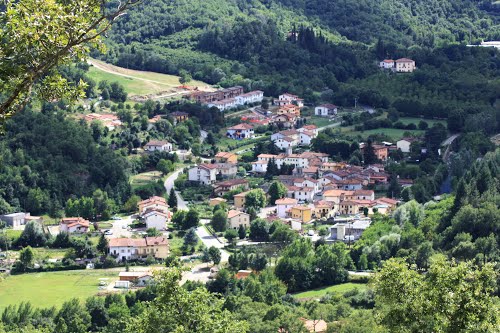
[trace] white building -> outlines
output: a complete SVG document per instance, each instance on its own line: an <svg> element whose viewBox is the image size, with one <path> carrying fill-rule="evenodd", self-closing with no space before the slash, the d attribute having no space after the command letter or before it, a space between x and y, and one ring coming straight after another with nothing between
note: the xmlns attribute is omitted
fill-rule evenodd
<svg viewBox="0 0 500 333"><path fill-rule="evenodd" d="M283 137L274 141L274 143L276 146L278 148L283 150L284 149L289 149L297 146L299 143L297 139L290 137Z"/></svg>
<svg viewBox="0 0 500 333"><path fill-rule="evenodd" d="M330 104L323 104L316 107L315 108L315 115L318 116L325 117L334 116L336 115L338 111L338 107L336 105Z"/></svg>
<svg viewBox="0 0 500 333"><path fill-rule="evenodd" d="M226 136L229 138L238 140L255 138L254 137L254 131L253 126L248 124L243 123L228 128L227 131Z"/></svg>
<svg viewBox="0 0 500 333"><path fill-rule="evenodd" d="M287 190L287 195L299 201L300 202L312 202L314 201L314 197L315 191L313 187L305 187L291 186L287 186L288 192Z"/></svg>
<svg viewBox="0 0 500 333"><path fill-rule="evenodd" d="M418 140L415 138L402 138L401 140L397 141L396 145L397 147L397 149L399 149L404 153L409 153L411 149L411 144Z"/></svg>
<svg viewBox="0 0 500 333"><path fill-rule="evenodd" d="M113 238L109 239L109 254L116 258L117 261L140 259L144 259L150 256L159 259L163 259L167 257L169 253L169 246L168 239L162 235L158 237L132 238Z"/></svg>
<svg viewBox="0 0 500 333"><path fill-rule="evenodd" d="M235 97L237 105L243 105L248 104L261 102L263 100L264 94L262 91L256 90L257 91L252 91Z"/></svg>
<svg viewBox="0 0 500 333"><path fill-rule="evenodd" d="M166 223L168 219L168 215L166 213L159 211L155 210L151 210L143 214L142 217L143 220L146 224L147 229L153 228L157 230L165 230L166 228Z"/></svg>
<svg viewBox="0 0 500 333"><path fill-rule="evenodd" d="M317 180L307 177L305 178L298 178L294 179L294 186L305 188L313 188L315 194L319 192L320 192L321 186L320 182Z"/></svg>
<svg viewBox="0 0 500 333"><path fill-rule="evenodd" d="M309 131L302 131L304 132L300 132L300 145L310 145L312 141L316 136L313 132Z"/></svg>
<svg viewBox="0 0 500 333"><path fill-rule="evenodd" d="M174 149L173 148L172 144L166 141L160 140L151 140L144 146L144 150L149 152L160 151L166 152L170 152Z"/></svg>
<svg viewBox="0 0 500 333"><path fill-rule="evenodd" d="M395 61L396 65L396 72L413 72L416 68L415 61L411 59L406 58L402 58Z"/></svg>
<svg viewBox="0 0 500 333"><path fill-rule="evenodd" d="M210 164L200 164L189 169L188 174L188 180L200 183L207 185L214 184L216 181L217 168L216 165Z"/></svg>
<svg viewBox="0 0 500 333"><path fill-rule="evenodd" d="M393 69L395 66L395 61L391 59L385 59L379 63L379 67L385 69Z"/></svg>
<svg viewBox="0 0 500 333"><path fill-rule="evenodd" d="M268 161L256 161L251 163L252 165L252 172L259 173L265 173L267 170Z"/></svg>
<svg viewBox="0 0 500 333"><path fill-rule="evenodd" d="M238 106L237 100L234 98L227 98L229 99L224 99L219 101L215 101L207 104L208 107L215 107L220 110L218 111L223 111L228 110L234 108Z"/></svg>
<svg viewBox="0 0 500 333"><path fill-rule="evenodd" d="M302 99L295 95L287 93L283 93L285 94L279 95L279 98L274 100L274 104L276 105L280 105L280 106L288 104L295 104L300 107L304 107L303 99Z"/></svg>
<svg viewBox="0 0 500 333"><path fill-rule="evenodd" d="M60 228L60 232L75 233L87 233L89 229L90 223L89 221L84 219L80 217L70 217L68 218L63 218L60 223L59 228Z"/></svg>
<svg viewBox="0 0 500 333"><path fill-rule="evenodd" d="M298 201L297 199L291 198L283 198L282 199L278 199L275 203L277 207L277 216L281 218L286 218L288 214L286 213L290 211L293 206L297 205Z"/></svg>

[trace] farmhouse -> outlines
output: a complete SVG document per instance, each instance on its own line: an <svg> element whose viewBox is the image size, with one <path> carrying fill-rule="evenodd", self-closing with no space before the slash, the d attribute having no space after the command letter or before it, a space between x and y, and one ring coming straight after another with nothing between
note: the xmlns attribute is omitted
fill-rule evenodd
<svg viewBox="0 0 500 333"><path fill-rule="evenodd" d="M166 201L165 198L157 196L153 196L138 203L139 213L141 214L151 210L154 210L162 212L166 214L168 211L168 206Z"/></svg>
<svg viewBox="0 0 500 333"><path fill-rule="evenodd" d="M234 198L234 204L235 208L239 209L243 209L245 205L245 200L246 196L249 192L250 191L246 191L238 194L234 195L233 200Z"/></svg>
<svg viewBox="0 0 500 333"><path fill-rule="evenodd" d="M406 58L403 58L396 60L395 63L396 72L400 72L398 73L405 72L413 72L416 68L415 61L411 59Z"/></svg>
<svg viewBox="0 0 500 333"><path fill-rule="evenodd" d="M409 153L410 151L411 144L414 142L418 142L419 141L417 138L409 137L405 137L397 141L396 145L397 149L399 149L404 153Z"/></svg>
<svg viewBox="0 0 500 333"><path fill-rule="evenodd" d="M391 59L385 59L379 63L379 67L383 69L391 69L391 70L395 68L395 61Z"/></svg>
<svg viewBox="0 0 500 333"><path fill-rule="evenodd" d="M151 140L144 146L144 150L150 152L158 151L167 152L171 152L173 148L172 144L166 141L160 140Z"/></svg>
<svg viewBox="0 0 500 333"><path fill-rule="evenodd" d="M295 95L287 93L283 93L285 94L279 95L279 98L274 100L274 104L280 106L288 104L295 104L300 107L304 107L303 99L302 99Z"/></svg>
<svg viewBox="0 0 500 333"><path fill-rule="evenodd" d="M241 187L245 190L249 190L249 185L247 180L241 179L233 179L231 180L223 181L215 184L214 187L214 193L218 196L222 196L226 193L232 190L234 190L240 187Z"/></svg>
<svg viewBox="0 0 500 333"><path fill-rule="evenodd" d="M168 214L158 210L149 210L147 211L141 215L141 218L146 224L147 229L153 228L157 230L165 230L166 228L166 223L168 219Z"/></svg>
<svg viewBox="0 0 500 333"><path fill-rule="evenodd" d="M234 229L238 229L241 225L247 229L250 225L250 215L246 213L236 210L230 210L227 217L230 228Z"/></svg>
<svg viewBox="0 0 500 333"><path fill-rule="evenodd" d="M109 241L109 254L114 257L119 261L141 259L145 259L150 255L158 259L164 259L168 256L169 250L168 238L161 236L159 237L148 237L136 239L130 238L111 238Z"/></svg>
<svg viewBox="0 0 500 333"><path fill-rule="evenodd" d="M215 161L218 163L237 163L238 161L238 157L236 154L228 152L220 152L215 155Z"/></svg>
<svg viewBox="0 0 500 333"><path fill-rule="evenodd" d="M176 124L184 121L189 119L189 114L184 112L176 111L169 114L169 116L170 116L174 119Z"/></svg>

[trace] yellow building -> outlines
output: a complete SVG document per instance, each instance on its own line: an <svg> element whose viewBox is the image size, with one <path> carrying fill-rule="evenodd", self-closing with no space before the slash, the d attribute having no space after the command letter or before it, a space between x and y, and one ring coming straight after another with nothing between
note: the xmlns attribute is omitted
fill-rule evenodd
<svg viewBox="0 0 500 333"><path fill-rule="evenodd" d="M215 155L215 159L217 163L233 163L233 164L238 162L238 155L228 152L220 152Z"/></svg>
<svg viewBox="0 0 500 333"><path fill-rule="evenodd" d="M245 200L246 194L250 191L245 191L247 192L244 192L234 195L234 204L235 208L239 209L243 209L245 205Z"/></svg>
<svg viewBox="0 0 500 333"><path fill-rule="evenodd" d="M293 219L297 219L301 221L302 223L306 223L312 220L312 208L305 206L293 206L291 210L291 215Z"/></svg>

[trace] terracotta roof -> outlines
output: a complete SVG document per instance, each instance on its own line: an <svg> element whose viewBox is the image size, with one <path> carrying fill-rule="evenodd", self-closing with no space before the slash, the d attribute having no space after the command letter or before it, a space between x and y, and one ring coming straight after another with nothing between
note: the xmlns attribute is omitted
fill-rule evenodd
<svg viewBox="0 0 500 333"><path fill-rule="evenodd" d="M234 156L238 156L236 154L229 152L220 152L216 154L215 157L222 158L226 158L226 159Z"/></svg>
<svg viewBox="0 0 500 333"><path fill-rule="evenodd" d="M170 115L175 117L178 116L189 116L189 114L184 112L175 111L175 112L170 113Z"/></svg>
<svg viewBox="0 0 500 333"><path fill-rule="evenodd" d="M155 237L147 237L145 238L146 244L147 246L160 245L168 245L168 240L166 237L162 236L159 236Z"/></svg>
<svg viewBox="0 0 500 333"><path fill-rule="evenodd" d="M352 191L342 190L328 190L323 193L323 197L339 197L342 195L351 195L355 192Z"/></svg>
<svg viewBox="0 0 500 333"><path fill-rule="evenodd" d="M267 154L260 154L256 157L259 158L269 158L269 159L273 158L277 158L278 156L279 155Z"/></svg>
<svg viewBox="0 0 500 333"><path fill-rule="evenodd" d="M167 205L167 202L165 198L158 196L154 196L147 199L143 200L138 203L138 205L144 205L152 203L157 204L162 204Z"/></svg>
<svg viewBox="0 0 500 333"><path fill-rule="evenodd" d="M399 58L401 59L397 59L395 62L399 63L406 62L414 62L414 60L407 58Z"/></svg>
<svg viewBox="0 0 500 333"><path fill-rule="evenodd" d="M300 205L292 207L292 209L295 209L303 211L307 210L311 210L313 208L306 206L301 206Z"/></svg>
<svg viewBox="0 0 500 333"><path fill-rule="evenodd" d="M112 238L108 240L109 247L145 247L146 245L146 240L143 238L134 239L132 238Z"/></svg>
<svg viewBox="0 0 500 333"><path fill-rule="evenodd" d="M384 60L383 61L383 62L388 63L394 63L394 60L390 59L386 59Z"/></svg>
<svg viewBox="0 0 500 333"><path fill-rule="evenodd" d="M323 107L329 109L333 109L337 108L337 106L333 104L323 104L318 106L319 107Z"/></svg>
<svg viewBox="0 0 500 333"><path fill-rule="evenodd" d="M215 184L216 187L228 187L236 185L239 185L248 184L248 181L243 179L230 179L232 180L228 180L220 182Z"/></svg>
<svg viewBox="0 0 500 333"><path fill-rule="evenodd" d="M69 217L67 218L62 218L61 220L61 224L64 224L70 227L78 225L81 225L88 228L90 226L90 222L87 220L80 217Z"/></svg>
<svg viewBox="0 0 500 333"><path fill-rule="evenodd" d="M374 191L372 190L355 190L353 194L356 195L368 195L370 196L374 194Z"/></svg>
<svg viewBox="0 0 500 333"><path fill-rule="evenodd" d="M228 128L228 130L246 130L253 129L253 126L249 124L242 123Z"/></svg>
<svg viewBox="0 0 500 333"><path fill-rule="evenodd" d="M242 192L238 194L235 194L234 197L244 197L251 191L244 191L246 192Z"/></svg>
<svg viewBox="0 0 500 333"><path fill-rule="evenodd" d="M318 128L316 125L312 125L313 124L309 125L304 125L303 128L311 130L314 130Z"/></svg>
<svg viewBox="0 0 500 333"><path fill-rule="evenodd" d="M235 217L241 214L243 214L247 215L246 213L236 210L230 210L228 213L227 218L230 219Z"/></svg>
<svg viewBox="0 0 500 333"><path fill-rule="evenodd" d="M217 169L217 165L216 164L212 164L204 163L198 166L198 168L211 169Z"/></svg>
<svg viewBox="0 0 500 333"><path fill-rule="evenodd" d="M293 204L293 205L297 204L298 201L296 199L290 198L282 198L275 201L276 206L277 205L289 205Z"/></svg>
<svg viewBox="0 0 500 333"><path fill-rule="evenodd" d="M380 202L391 205L397 205L398 201L390 198L385 197L379 198L374 201Z"/></svg>
<svg viewBox="0 0 500 333"><path fill-rule="evenodd" d="M164 140L152 140L148 142L145 146L161 146L169 144L169 142Z"/></svg>

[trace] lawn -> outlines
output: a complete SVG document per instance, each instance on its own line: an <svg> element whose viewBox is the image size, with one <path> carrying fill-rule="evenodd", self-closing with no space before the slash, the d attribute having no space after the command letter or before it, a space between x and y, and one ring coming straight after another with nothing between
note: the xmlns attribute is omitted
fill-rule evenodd
<svg viewBox="0 0 500 333"><path fill-rule="evenodd" d="M378 128L380 129L375 129L363 131L349 131L344 133L354 137L359 135L363 138L366 138L371 135L377 134L381 134L386 135L390 137L394 140L398 140L405 136L405 133L409 133L412 135L423 135L424 131L420 130L394 129L396 128Z"/></svg>
<svg viewBox="0 0 500 333"><path fill-rule="evenodd" d="M132 70L115 66L94 59L91 61L101 68L95 66L91 66L87 74L92 79L97 82L105 80L112 82L118 82L123 85L129 95L137 95L156 94L162 92L174 91L174 89L180 85L179 81L179 77L160 73ZM190 86L205 87L209 85L200 81L193 80L186 85ZM101 69L105 67L106 71Z"/></svg>
<svg viewBox="0 0 500 333"><path fill-rule="evenodd" d="M295 294L293 296L300 299L307 298L318 298L324 296L327 292L334 293L344 293L356 289L363 290L367 288L365 284L353 283L345 283L343 284L335 285L311 290Z"/></svg>
<svg viewBox="0 0 500 333"><path fill-rule="evenodd" d="M445 120L440 120L428 119L413 117L402 117L397 121L401 121L401 122L406 125L412 123L414 123L417 127L420 121L424 121L428 123L429 127L431 127L435 124L440 123L444 125L446 128L446 124L447 125Z"/></svg>
<svg viewBox="0 0 500 333"><path fill-rule="evenodd" d="M142 173L138 174L131 177L131 184L132 188L136 188L142 186L147 185L153 182L155 182L161 178L161 172L157 171L149 171Z"/></svg>
<svg viewBox="0 0 500 333"><path fill-rule="evenodd" d="M119 272L106 270L76 270L74 271L52 272L26 274L9 276L0 281L0 311L10 304L14 305L23 302L29 302L36 307L49 307L54 306L58 307L64 302L72 298L78 298L82 300L99 292L99 278L117 278Z"/></svg>
<svg viewBox="0 0 500 333"><path fill-rule="evenodd" d="M332 124L336 122L328 118L322 117L312 117L307 120L307 124L311 124L315 125L319 128L320 127L324 127Z"/></svg>

